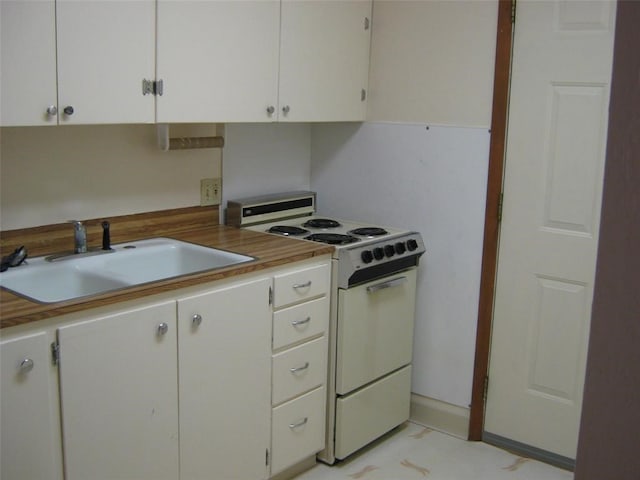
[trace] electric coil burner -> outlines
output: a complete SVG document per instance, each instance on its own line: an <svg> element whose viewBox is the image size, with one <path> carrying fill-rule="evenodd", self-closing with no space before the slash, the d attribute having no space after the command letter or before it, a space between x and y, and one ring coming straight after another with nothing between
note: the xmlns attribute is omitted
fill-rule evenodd
<svg viewBox="0 0 640 480"><path fill-rule="evenodd" d="M317 455L319 459L330 464L343 459L408 419L411 393L411 367L418 260L426 250L420 233L416 232L315 216L315 192L292 192L290 193L250 198L228 202L226 223L256 231L288 236L293 241L318 241L333 245L329 329L329 358L327 388L326 448Z"/></svg>
<svg viewBox="0 0 640 480"><path fill-rule="evenodd" d="M332 219L322 218L314 218L309 220L303 224L304 227L311 228L331 229L341 227L341 224L337 221Z"/></svg>
<svg viewBox="0 0 640 480"><path fill-rule="evenodd" d="M356 237L349 235L333 233L315 233L303 238L306 240L308 240L325 243L332 245L345 245L359 241L360 240Z"/></svg>
<svg viewBox="0 0 640 480"><path fill-rule="evenodd" d="M353 229L348 232L349 234L370 237L375 237L385 235L389 233L384 228L376 227L363 227L361 228Z"/></svg>
<svg viewBox="0 0 640 480"><path fill-rule="evenodd" d="M304 235L310 233L309 230L300 227L283 225L275 225L266 230L268 233L272 233L287 236L299 236Z"/></svg>

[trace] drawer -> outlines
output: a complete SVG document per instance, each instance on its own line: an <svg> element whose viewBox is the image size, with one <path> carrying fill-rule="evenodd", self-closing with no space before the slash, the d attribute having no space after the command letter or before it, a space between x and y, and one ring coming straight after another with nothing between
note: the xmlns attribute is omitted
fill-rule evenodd
<svg viewBox="0 0 640 480"><path fill-rule="evenodd" d="M314 340L272 356L272 403L276 405L291 398L325 383L327 375L327 336Z"/></svg>
<svg viewBox="0 0 640 480"><path fill-rule="evenodd" d="M328 327L329 305L329 298L325 296L318 299L307 302L275 312L273 316L273 349L276 350L292 344L297 343L324 333Z"/></svg>
<svg viewBox="0 0 640 480"><path fill-rule="evenodd" d="M326 394L323 386L302 396L273 409L272 420L272 458L271 475L275 474L316 453L324 448L325 438L325 416Z"/></svg>
<svg viewBox="0 0 640 480"><path fill-rule="evenodd" d="M311 267L288 271L274 276L274 308L277 308L296 303L316 297L327 294L329 290L330 282L330 264L322 264Z"/></svg>
<svg viewBox="0 0 640 480"><path fill-rule="evenodd" d="M349 455L405 421L409 418L411 391L411 366L407 366L351 394L337 399L336 404L335 449L335 457L342 460Z"/></svg>

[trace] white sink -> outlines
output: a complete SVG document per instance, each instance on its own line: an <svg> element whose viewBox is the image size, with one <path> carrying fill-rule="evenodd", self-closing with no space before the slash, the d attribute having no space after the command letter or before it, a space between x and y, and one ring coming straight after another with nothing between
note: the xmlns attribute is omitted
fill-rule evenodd
<svg viewBox="0 0 640 480"><path fill-rule="evenodd" d="M111 252L81 254L58 257L51 261L44 257L29 258L26 263L8 270L0 274L0 286L18 294L43 303L58 302L151 282L224 267L254 260L252 257L166 238L156 238L114 245Z"/></svg>

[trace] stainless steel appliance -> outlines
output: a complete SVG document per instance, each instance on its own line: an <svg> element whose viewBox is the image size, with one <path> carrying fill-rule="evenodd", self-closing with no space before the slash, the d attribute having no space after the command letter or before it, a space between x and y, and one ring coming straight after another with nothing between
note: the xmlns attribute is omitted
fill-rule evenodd
<svg viewBox="0 0 640 480"><path fill-rule="evenodd" d="M331 308L329 335L329 358L326 446L317 458L332 465L336 459L343 459L409 418L412 355L416 286L416 268L425 249L421 234L415 232L320 216L316 214L316 193L303 191L228 201L227 224L308 241L317 241L334 245L332 265Z"/></svg>

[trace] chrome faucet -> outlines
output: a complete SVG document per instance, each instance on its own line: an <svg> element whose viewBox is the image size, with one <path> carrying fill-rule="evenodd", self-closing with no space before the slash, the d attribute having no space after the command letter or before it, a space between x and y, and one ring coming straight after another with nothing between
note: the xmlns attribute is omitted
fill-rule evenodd
<svg viewBox="0 0 640 480"><path fill-rule="evenodd" d="M87 244L86 229L84 225L80 221L72 220L71 222L74 227L74 253L87 253Z"/></svg>

